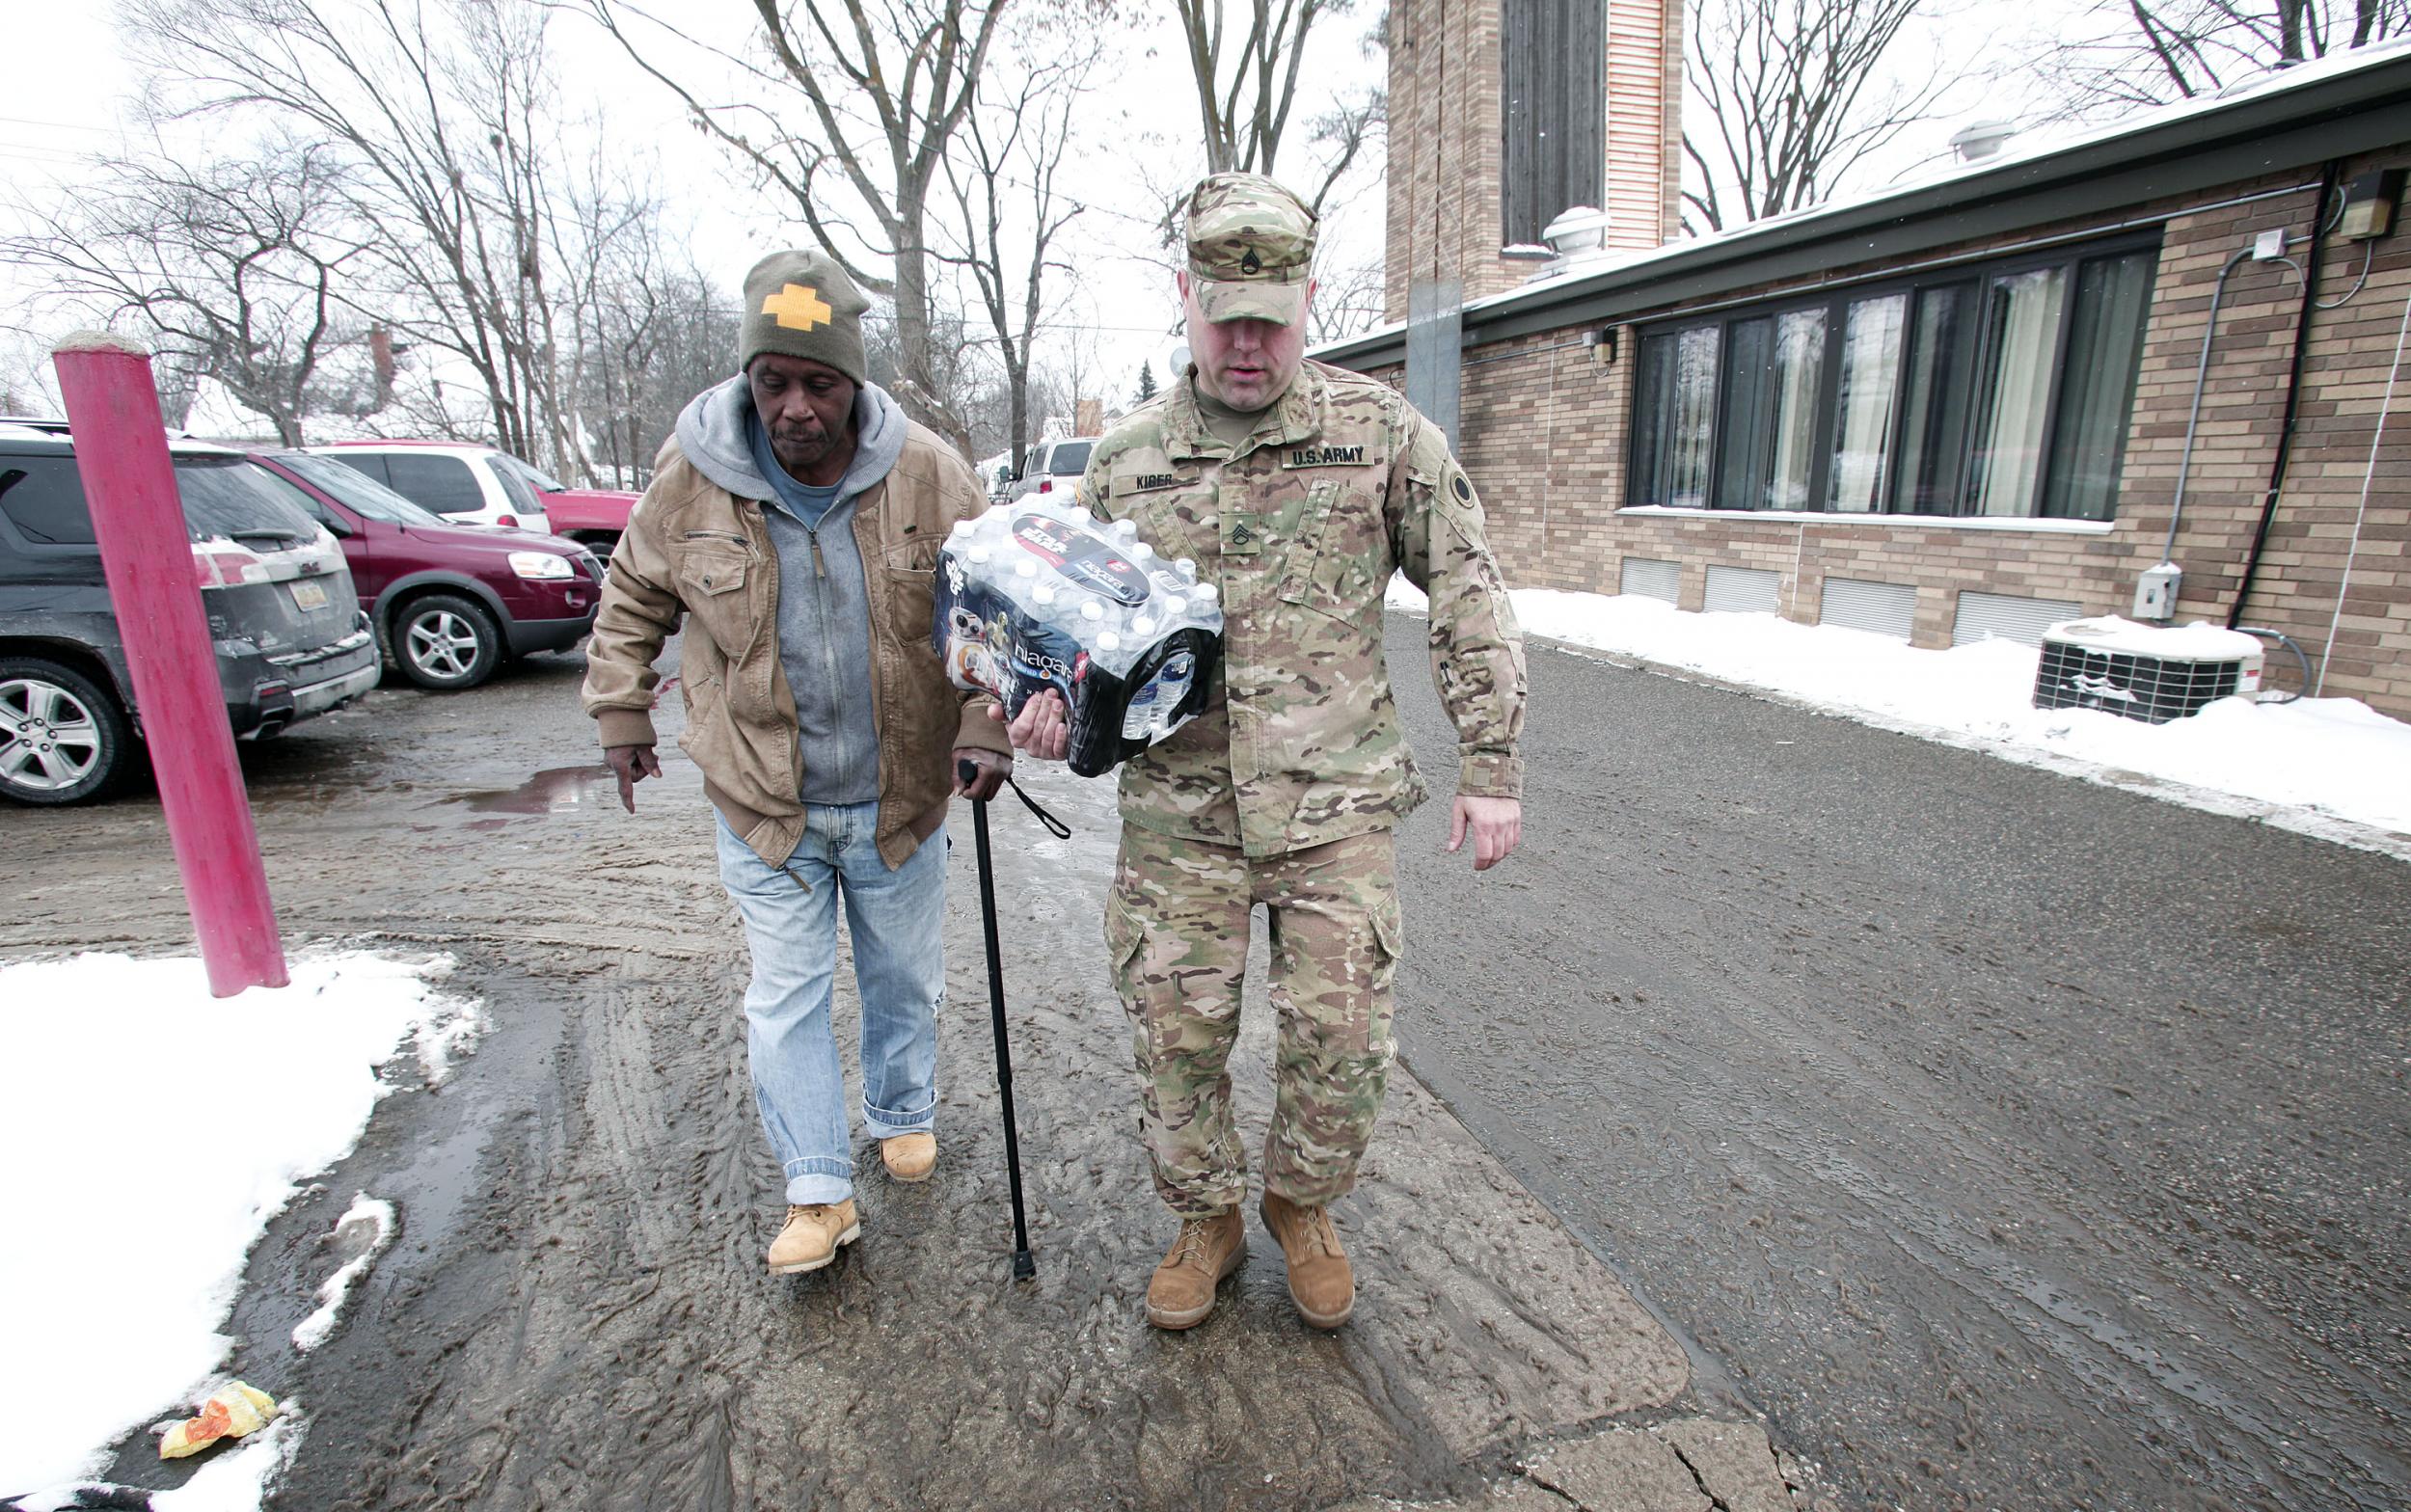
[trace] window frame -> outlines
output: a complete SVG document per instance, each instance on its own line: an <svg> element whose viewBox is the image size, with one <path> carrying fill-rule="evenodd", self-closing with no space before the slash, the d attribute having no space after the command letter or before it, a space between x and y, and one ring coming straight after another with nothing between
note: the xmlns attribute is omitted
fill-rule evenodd
<svg viewBox="0 0 2411 1512"><path fill-rule="evenodd" d="M1634 323L1634 390L1628 414L1624 467L1624 507L1668 507L1728 515L1816 514L1854 519L2088 521L2083 516L2047 514L2052 466L2067 395L2071 340L2084 270L2093 263L2147 253L2152 257L2136 362L2139 373L2164 239L2156 229L2049 248L1968 258L1817 288L1775 292L1765 297ZM1735 326L1765 319L1777 331L1783 316L1805 310L1822 311L1826 334L1820 362L1807 501L1794 509L1719 504L1737 449L1730 429ZM2052 267L2065 273L2034 484L2023 514L1979 516L1968 496L1986 399L1973 390L1991 366L1998 345L1987 314L1997 280ZM1698 505L1670 505L1636 498L1648 407L1672 400L1643 392L1641 351L1654 339L1679 340L1685 332L1715 327L1718 348L1707 475ZM1835 509L1831 494L1841 375L1851 310L1858 303L1896 295L1906 298L1876 510ZM1925 296L1949 289L1965 302L1957 338L1937 370L1937 390L1964 394L1965 406L1941 440L1948 446L1931 492L1947 509L1901 507L1901 472L1911 407L1906 397L1920 351ZM2127 424L2131 428L2134 382L2129 381ZM2117 518L2114 499L2106 520Z"/></svg>

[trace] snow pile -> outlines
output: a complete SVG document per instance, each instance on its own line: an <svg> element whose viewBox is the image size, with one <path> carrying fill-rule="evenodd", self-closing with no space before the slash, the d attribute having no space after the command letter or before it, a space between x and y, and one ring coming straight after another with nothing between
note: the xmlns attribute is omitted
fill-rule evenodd
<svg viewBox="0 0 2411 1512"><path fill-rule="evenodd" d="M1767 613L1688 613L1651 597L1524 589L1510 595L1526 634L1551 637L1779 694L1816 709L2027 763L2132 784L2139 778L2196 791L2161 795L2221 811L2255 814L2307 832L2368 842L2327 820L2411 836L2411 727L2350 698L2302 699L2288 703L2224 698L2192 716L2154 726L2096 710L2033 708L2039 650L1998 639L1943 650L1917 649L1887 636L1837 627L1801 625ZM1394 608L1423 613L1424 598L1399 578L1389 591Z"/></svg>
<svg viewBox="0 0 2411 1512"><path fill-rule="evenodd" d="M107 954L0 966L0 1211L9 1215L12 1242L0 1248L0 1337L7 1338L10 1369L0 1381L0 1496L85 1478L103 1470L105 1448L127 1430L184 1414L208 1390L232 1342L217 1331L235 1295L248 1251L303 1180L347 1154L389 1084L377 1069L409 1042L429 1079L439 1078L479 1018L476 1010L433 989L451 968L448 958L407 962L349 952L291 962L291 986L213 1000L198 958L140 959ZM245 1445L240 1458L259 1473L276 1466L294 1425L284 1419L274 1444ZM203 1473L213 1487L248 1479L256 1505L257 1475L213 1462ZM197 1481L178 1495L195 1506L223 1500Z"/></svg>

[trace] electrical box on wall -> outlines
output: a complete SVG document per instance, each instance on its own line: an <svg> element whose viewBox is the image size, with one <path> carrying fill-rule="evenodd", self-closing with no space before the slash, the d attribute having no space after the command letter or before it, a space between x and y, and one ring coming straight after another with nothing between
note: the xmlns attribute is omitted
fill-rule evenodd
<svg viewBox="0 0 2411 1512"><path fill-rule="evenodd" d="M2143 572L2138 581L2133 611L2138 619L2167 621L2175 617L2182 570L2171 562L2164 561Z"/></svg>

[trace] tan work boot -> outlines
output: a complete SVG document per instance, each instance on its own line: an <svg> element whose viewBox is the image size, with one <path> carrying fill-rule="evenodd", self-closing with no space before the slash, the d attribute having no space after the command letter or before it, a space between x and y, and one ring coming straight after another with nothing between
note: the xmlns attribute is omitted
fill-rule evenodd
<svg viewBox="0 0 2411 1512"><path fill-rule="evenodd" d="M768 1268L771 1275L787 1275L813 1271L830 1263L838 1247L857 1240L860 1230L854 1201L848 1199L840 1203L790 1205L785 1226L768 1253Z"/></svg>
<svg viewBox="0 0 2411 1512"><path fill-rule="evenodd" d="M934 1133L914 1132L882 1140L880 1146L882 1161L890 1176L901 1182L915 1183L926 1181L933 1174L936 1157L936 1149Z"/></svg>
<svg viewBox="0 0 2411 1512"><path fill-rule="evenodd" d="M1354 1291L1352 1272L1325 1207L1303 1207L1267 1191L1260 1205L1261 1220L1285 1251L1290 1295L1302 1318L1313 1327L1328 1330L1343 1325L1352 1313Z"/></svg>
<svg viewBox="0 0 2411 1512"><path fill-rule="evenodd" d="M1151 1281L1147 1296L1148 1319L1154 1327L1180 1331L1197 1325L1211 1311L1219 1282L1237 1269L1247 1256L1244 1227L1239 1213L1234 1209L1211 1218L1188 1218Z"/></svg>

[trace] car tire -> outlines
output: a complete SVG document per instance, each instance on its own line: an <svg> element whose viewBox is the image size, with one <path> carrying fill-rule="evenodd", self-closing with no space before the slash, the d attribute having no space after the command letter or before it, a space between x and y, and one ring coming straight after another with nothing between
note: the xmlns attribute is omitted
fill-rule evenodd
<svg viewBox="0 0 2411 1512"><path fill-rule="evenodd" d="M389 641L393 662L404 677L420 688L442 691L467 689L487 681L501 662L502 640L493 616L481 606L463 596L438 593L412 599L394 615Z"/></svg>
<svg viewBox="0 0 2411 1512"><path fill-rule="evenodd" d="M80 671L41 658L0 658L0 796L27 805L63 805L97 799L116 788L135 765L135 742L128 720L115 694Z"/></svg>

